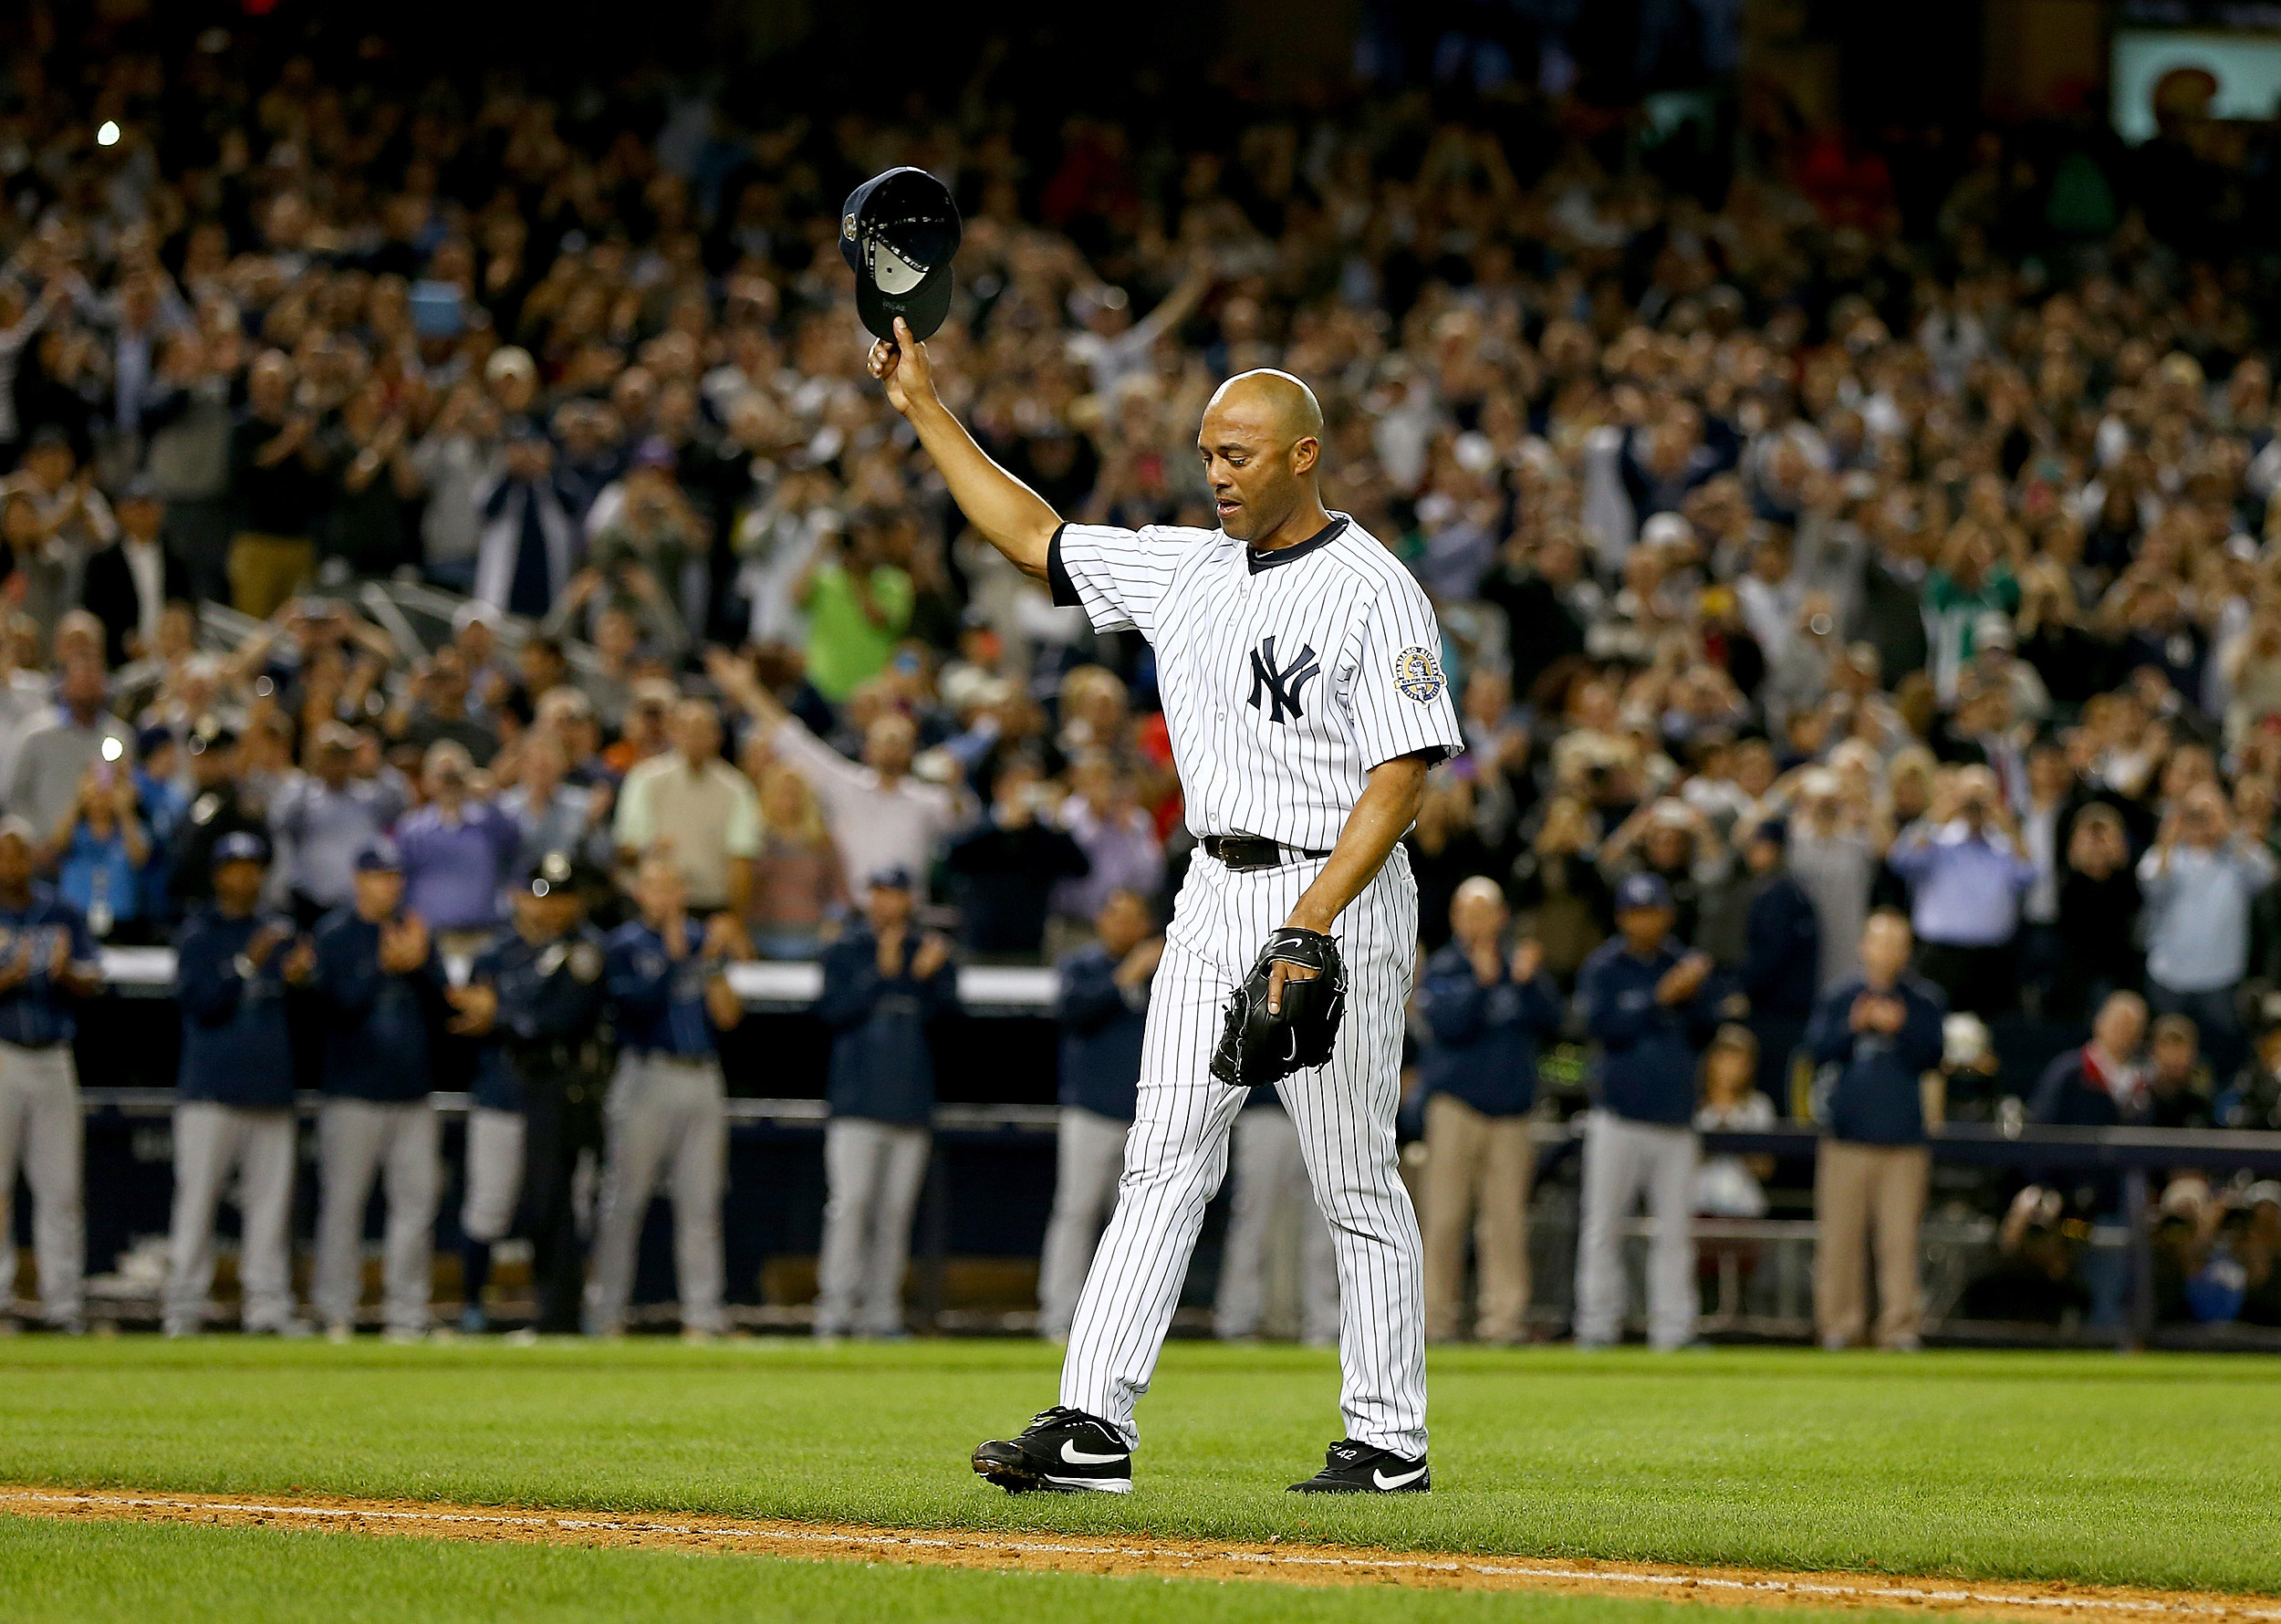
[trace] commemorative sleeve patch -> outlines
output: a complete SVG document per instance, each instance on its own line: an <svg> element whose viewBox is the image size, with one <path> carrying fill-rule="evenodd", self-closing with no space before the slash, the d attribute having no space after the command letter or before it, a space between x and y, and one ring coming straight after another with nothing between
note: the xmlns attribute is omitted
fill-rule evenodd
<svg viewBox="0 0 2281 1624"><path fill-rule="evenodd" d="M1411 645L1401 650L1394 661L1395 687L1406 697L1421 704L1429 703L1442 693L1445 685L1445 679L1435 652L1422 645Z"/></svg>

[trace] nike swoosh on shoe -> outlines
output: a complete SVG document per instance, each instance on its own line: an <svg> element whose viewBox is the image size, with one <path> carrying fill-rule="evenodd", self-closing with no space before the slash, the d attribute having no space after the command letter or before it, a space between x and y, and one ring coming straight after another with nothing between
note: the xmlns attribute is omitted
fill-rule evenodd
<svg viewBox="0 0 2281 1624"><path fill-rule="evenodd" d="M1400 1476L1390 1478L1380 1469L1373 1469L1372 1479L1375 1487L1380 1491L1390 1491L1398 1489L1422 1477L1428 1469L1424 1464L1416 1469Z"/></svg>
<svg viewBox="0 0 2281 1624"><path fill-rule="evenodd" d="M1078 1450L1072 1440L1065 1439L1060 1453L1061 1461L1073 1465L1100 1465L1122 1462L1130 1458L1126 1452L1093 1453Z"/></svg>

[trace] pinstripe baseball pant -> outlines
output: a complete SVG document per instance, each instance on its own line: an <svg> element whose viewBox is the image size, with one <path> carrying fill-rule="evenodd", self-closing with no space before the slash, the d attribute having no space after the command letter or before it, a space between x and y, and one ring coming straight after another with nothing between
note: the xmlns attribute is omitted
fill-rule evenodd
<svg viewBox="0 0 2281 1624"><path fill-rule="evenodd" d="M1247 1091L1221 1085L1209 1073L1229 994L1322 866L1318 859L1238 874L1199 851L1183 884L1151 991L1138 1101L1116 1207L1078 1300L1062 1376L1060 1402L1108 1420L1135 1445L1134 1403L1148 1390L1207 1205L1226 1171L1229 1134ZM1342 1412L1349 1439L1414 1458L1426 1452L1421 1241L1416 1218L1398 1170L1395 1130L1401 1036L1417 940L1417 890L1401 848L1338 921L1333 932L1349 971L1348 1009L1329 1064L1289 1077L1278 1088L1297 1131L1317 1202L1332 1233L1339 1286Z"/></svg>

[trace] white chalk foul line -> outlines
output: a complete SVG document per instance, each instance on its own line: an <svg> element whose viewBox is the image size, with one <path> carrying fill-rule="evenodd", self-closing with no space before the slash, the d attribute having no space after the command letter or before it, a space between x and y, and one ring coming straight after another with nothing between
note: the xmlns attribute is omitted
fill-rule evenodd
<svg viewBox="0 0 2281 1624"><path fill-rule="evenodd" d="M2281 1610L2193 1601L2108 1597L2048 1597L1901 1586L1859 1585L1766 1578L1752 1579L1608 1568L1588 1569L1391 1557L1306 1556L1298 1553L1185 1552L1174 1547L1123 1545L1094 1546L969 1534L948 1537L632 1521L590 1517L332 1507L241 1502L193 1501L161 1497L0 1491L0 1503L208 1511L341 1520L368 1519L580 1531L609 1531L721 1537L784 1543L903 1548L977 1549L1005 1553L1157 1558L1178 1556L1199 1563L1219 1561L1279 1567L1453 1573L1523 1580L1571 1581L1860 1599L2035 1608L2064 1610L2281 1620Z"/></svg>

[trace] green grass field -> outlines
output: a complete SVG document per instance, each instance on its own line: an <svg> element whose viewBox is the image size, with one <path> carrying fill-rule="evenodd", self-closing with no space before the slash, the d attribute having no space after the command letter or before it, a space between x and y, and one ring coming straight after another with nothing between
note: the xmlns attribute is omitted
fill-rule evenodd
<svg viewBox="0 0 2281 1624"><path fill-rule="evenodd" d="M2281 1591L2281 1364L2242 1358L2085 1355L1824 1356L1789 1350L1686 1354L1453 1351L1432 1362L1434 1495L1326 1503L1285 1495L1338 1431L1333 1357L1299 1349L1172 1344L1143 1408L1139 1492L1127 1498L1004 1497L978 1483L965 1452L1052 1400L1057 1353L1038 1344L959 1341L827 1348L772 1339L694 1348L661 1342L335 1347L209 1338L188 1343L21 1338L0 1343L0 1482L232 1493L318 1492L568 1507L695 1511L911 1525L1314 1539L1456 1550ZM73 1527L0 1521L0 1611L13 1617L90 1616L104 1595L235 1596L235 1619L297 1618L286 1574L359 1549L378 1617L426 1617L419 1595L557 1587L608 1617L703 1617L772 1597L768 1616L856 1619L898 1605L932 1616L991 1619L1048 1605L1066 1616L1178 1617L1348 1618L1370 1594L872 1569L798 1563L165 1528ZM1551 1598L1404 1597L1405 1616L1453 1619L1656 1610ZM52 1615L16 1608L29 1594L59 1597Z"/></svg>

